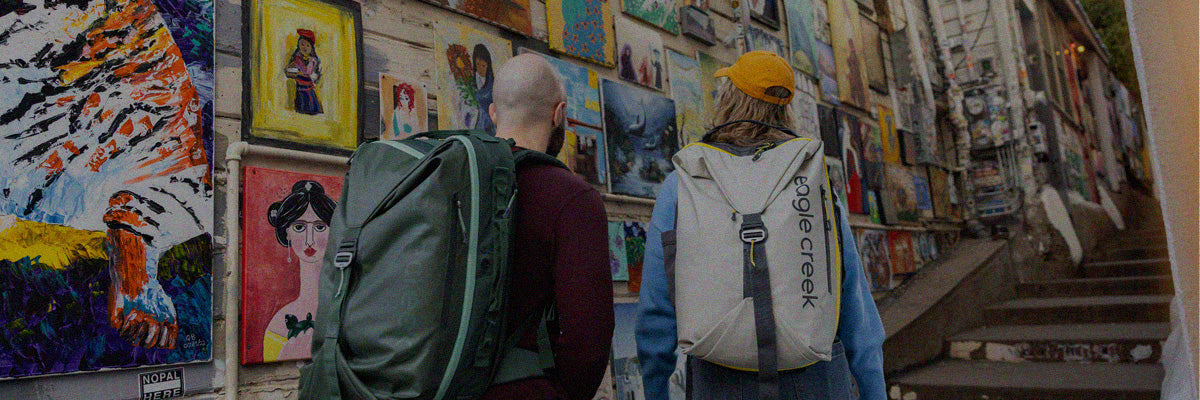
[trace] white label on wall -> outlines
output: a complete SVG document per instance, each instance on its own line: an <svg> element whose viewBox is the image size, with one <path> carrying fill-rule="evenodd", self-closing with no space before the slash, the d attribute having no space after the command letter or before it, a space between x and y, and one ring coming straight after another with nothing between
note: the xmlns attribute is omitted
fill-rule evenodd
<svg viewBox="0 0 1200 400"><path fill-rule="evenodd" d="M164 399L182 396L184 392L183 377L183 368L176 368L172 369L139 374L139 378L141 389L141 400Z"/></svg>

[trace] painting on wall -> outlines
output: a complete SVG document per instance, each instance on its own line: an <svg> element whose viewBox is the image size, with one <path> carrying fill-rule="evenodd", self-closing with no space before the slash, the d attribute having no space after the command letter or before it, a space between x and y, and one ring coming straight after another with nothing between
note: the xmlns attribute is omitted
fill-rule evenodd
<svg viewBox="0 0 1200 400"><path fill-rule="evenodd" d="M619 19L616 24L616 34L619 47L617 73L621 79L658 90L662 90L665 70L663 63L663 46L660 34L629 19Z"/></svg>
<svg viewBox="0 0 1200 400"><path fill-rule="evenodd" d="M644 391L635 338L635 329L638 316L638 303L614 302L614 324L612 344L612 362L611 366L612 378L615 388L615 396L610 400L644 400Z"/></svg>
<svg viewBox="0 0 1200 400"><path fill-rule="evenodd" d="M752 25L746 25L744 33L744 42L743 53L757 50L768 51L785 58L787 61L788 50L782 39Z"/></svg>
<svg viewBox="0 0 1200 400"><path fill-rule="evenodd" d="M703 102L701 98L702 86L700 76L700 66L696 59L672 50L668 49L669 72L672 96L676 106L676 123L680 133L680 146L699 141L705 133L706 117L703 111Z"/></svg>
<svg viewBox="0 0 1200 400"><path fill-rule="evenodd" d="M913 183L914 193L916 197L916 206L919 211L919 215L923 217L932 217L932 201L930 197L930 189L928 177L925 174L925 167L911 167L910 171L913 179Z"/></svg>
<svg viewBox="0 0 1200 400"><path fill-rule="evenodd" d="M890 108L881 105L877 106L878 121L880 128L883 157L885 162L896 164L901 163L900 150L900 142L896 128L894 113Z"/></svg>
<svg viewBox="0 0 1200 400"><path fill-rule="evenodd" d="M616 65L616 39L613 29L613 16L607 0L549 0L546 2L547 12L549 46L550 50L609 67Z"/></svg>
<svg viewBox="0 0 1200 400"><path fill-rule="evenodd" d="M836 105L840 103L838 81L837 68L832 47L826 43L816 42L816 55L818 63L817 67L822 100L830 103Z"/></svg>
<svg viewBox="0 0 1200 400"><path fill-rule="evenodd" d="M830 24L828 12L829 12L827 1L816 0L812 0L810 4L812 9L814 39L818 42L826 44L831 44L832 40Z"/></svg>
<svg viewBox="0 0 1200 400"><path fill-rule="evenodd" d="M952 205L950 201L950 189L947 171L937 166L928 166L930 194L932 203L934 216L940 218L947 218L952 216L951 209Z"/></svg>
<svg viewBox="0 0 1200 400"><path fill-rule="evenodd" d="M361 16L358 3L346 0L308 1L300 0L264 1L253 0L243 3L248 36L244 39L243 135L249 139L279 145L354 150L362 133L365 112L361 107L363 92L361 29Z"/></svg>
<svg viewBox="0 0 1200 400"><path fill-rule="evenodd" d="M681 30L684 35L697 40L707 45L714 45L717 41L716 34L712 19L708 12L700 8L693 6L688 6L681 9Z"/></svg>
<svg viewBox="0 0 1200 400"><path fill-rule="evenodd" d="M872 291L885 291L893 288L893 272L891 268L891 258L889 252L889 245L887 232L881 230L861 229L856 234L858 248L864 272L869 280Z"/></svg>
<svg viewBox="0 0 1200 400"><path fill-rule="evenodd" d="M787 20L790 54L789 62L793 68L812 76L817 76L818 64L816 58L814 39L813 20L812 0L783 0Z"/></svg>
<svg viewBox="0 0 1200 400"><path fill-rule="evenodd" d="M701 96L703 100L705 121L707 123L715 111L715 101L716 95L719 89L719 79L713 76L717 70L730 66L731 64L718 59L704 52L698 52L697 58L700 68Z"/></svg>
<svg viewBox="0 0 1200 400"><path fill-rule="evenodd" d="M821 138L824 144L825 154L832 157L843 158L842 149L843 136L839 130L839 123L836 109L822 105L817 105L818 113L819 127L821 134Z"/></svg>
<svg viewBox="0 0 1200 400"><path fill-rule="evenodd" d="M675 0L621 0L624 13L676 35L680 33L678 13L679 8Z"/></svg>
<svg viewBox="0 0 1200 400"><path fill-rule="evenodd" d="M862 135L858 133L858 122L854 117L841 113L837 113L838 117L837 126L838 134L842 143L843 161L846 173L846 186L847 202L850 212L860 214L869 213L867 186L865 182L866 171L863 166L863 159L862 155L863 141Z"/></svg>
<svg viewBox="0 0 1200 400"><path fill-rule="evenodd" d="M860 13L858 27L860 35L859 44L869 87L881 93L888 93L889 90L885 67L884 56L882 52L880 27L868 17Z"/></svg>
<svg viewBox="0 0 1200 400"><path fill-rule="evenodd" d="M817 92L816 85L813 79L799 72L794 72L795 92L790 104L793 115L793 124L797 134L803 137L813 139L822 139L817 108ZM840 146L835 148L840 151Z"/></svg>
<svg viewBox="0 0 1200 400"><path fill-rule="evenodd" d="M581 66L524 48L519 48L520 53L532 53L537 54L547 60L558 75L566 97L565 113L569 124L576 123L599 127L602 123L602 112L600 104L599 81L597 73L589 68Z"/></svg>
<svg viewBox="0 0 1200 400"><path fill-rule="evenodd" d="M882 195L883 208L885 213L884 220L890 224L914 224L918 222L920 217L919 201L913 175L907 167L897 164L885 163L885 186Z"/></svg>
<svg viewBox="0 0 1200 400"><path fill-rule="evenodd" d="M608 153L609 185L613 193L654 199L662 182L673 167L670 158L679 149L675 102L671 99L649 91L605 79L602 83L602 96L604 108L606 148Z"/></svg>
<svg viewBox="0 0 1200 400"><path fill-rule="evenodd" d="M839 199L846 200L846 186L845 169L841 160L830 157L825 157L825 160L827 172L830 182L830 186L833 188Z"/></svg>
<svg viewBox="0 0 1200 400"><path fill-rule="evenodd" d="M628 281L629 277L628 262L624 233L624 223L621 221L608 221L608 228L610 268L613 281Z"/></svg>
<svg viewBox="0 0 1200 400"><path fill-rule="evenodd" d="M326 176L261 168L247 167L244 171L244 186L255 190L244 190L242 196L242 229L244 239L242 245L241 362L245 364L304 359L309 358L317 300L317 286L331 221L342 189L342 177Z"/></svg>
<svg viewBox="0 0 1200 400"><path fill-rule="evenodd" d="M646 240L646 223L634 221L622 221L623 233L626 246L626 253L629 279L628 288L629 292L635 294L639 292L642 274Z"/></svg>
<svg viewBox="0 0 1200 400"><path fill-rule="evenodd" d="M0 40L0 91L8 101L0 101L0 183L4 188L0 208L0 335L0 378L24 377L210 360L212 353L212 195L213 49L212 34L214 2L207 0L180 0L175 8L161 8L149 0L11 3L1 7L4 40Z"/></svg>
<svg viewBox="0 0 1200 400"><path fill-rule="evenodd" d="M379 77L380 97L380 140L402 139L418 133L427 131L428 109L426 102L426 89L423 83L411 78L399 78L380 73Z"/></svg>
<svg viewBox="0 0 1200 400"><path fill-rule="evenodd" d="M867 110L870 106L867 84L866 67L859 31L859 14L857 4L851 0L829 0L829 14L831 25L832 44L836 68L837 83L839 90L839 101Z"/></svg>
<svg viewBox="0 0 1200 400"><path fill-rule="evenodd" d="M777 0L748 0L748 4L750 8L750 15L752 19L761 23L773 29L779 29L779 13ZM776 53L781 55L783 53Z"/></svg>
<svg viewBox="0 0 1200 400"><path fill-rule="evenodd" d="M438 128L443 130L456 129L472 129L484 131L491 135L495 135L495 125L488 113L493 97L494 71L513 54L511 45L507 40L463 25L452 23L442 23L437 33L435 53L439 91L438 96Z"/></svg>
<svg viewBox="0 0 1200 400"><path fill-rule="evenodd" d="M884 186L884 164L880 132L878 128L865 122L860 121L848 114L842 114L857 121L857 133L860 137L862 164L861 168L865 171L863 179L863 187L878 194L882 193Z"/></svg>
<svg viewBox="0 0 1200 400"><path fill-rule="evenodd" d="M891 261L893 274L907 274L916 272L915 258L916 256L912 241L910 232L893 230L887 232L888 251Z"/></svg>
<svg viewBox="0 0 1200 400"><path fill-rule="evenodd" d="M598 128L581 124L575 124L569 122L565 133L568 137L559 156L572 171L579 175L586 181L593 184L602 185L606 183L606 177L607 173L605 155L605 142L602 131Z"/></svg>
<svg viewBox="0 0 1200 400"><path fill-rule="evenodd" d="M530 0L421 0L423 1L443 7L527 36L533 36Z"/></svg>

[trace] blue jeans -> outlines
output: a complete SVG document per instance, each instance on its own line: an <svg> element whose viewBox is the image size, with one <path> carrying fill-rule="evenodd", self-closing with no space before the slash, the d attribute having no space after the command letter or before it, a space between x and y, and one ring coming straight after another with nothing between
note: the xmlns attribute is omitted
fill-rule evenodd
<svg viewBox="0 0 1200 400"><path fill-rule="evenodd" d="M855 400L859 398L856 386L849 370L844 347L840 341L835 341L833 345L833 353L831 361L822 361L805 368L779 372L780 400L818 399L843 400ZM758 398L758 376L756 372L739 371L690 357L687 361L687 399L692 400L719 400L752 399Z"/></svg>

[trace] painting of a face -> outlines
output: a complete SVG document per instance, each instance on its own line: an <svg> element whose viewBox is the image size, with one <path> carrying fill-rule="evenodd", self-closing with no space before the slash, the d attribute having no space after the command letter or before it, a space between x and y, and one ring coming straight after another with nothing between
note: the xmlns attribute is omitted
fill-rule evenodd
<svg viewBox="0 0 1200 400"><path fill-rule="evenodd" d="M306 56L311 56L313 53L313 45L309 41L301 38L298 42L298 47L301 53Z"/></svg>
<svg viewBox="0 0 1200 400"><path fill-rule="evenodd" d="M476 73L481 76L486 76L488 69L489 65L489 61L483 58L476 58L474 61L474 65Z"/></svg>
<svg viewBox="0 0 1200 400"><path fill-rule="evenodd" d="M290 224L287 229L287 236L290 248L301 261L316 263L324 256L328 231L328 224L320 219L310 205L298 219Z"/></svg>
<svg viewBox="0 0 1200 400"><path fill-rule="evenodd" d="M412 102L406 91L401 91L399 97L399 101L396 107L400 107L410 109L412 108Z"/></svg>

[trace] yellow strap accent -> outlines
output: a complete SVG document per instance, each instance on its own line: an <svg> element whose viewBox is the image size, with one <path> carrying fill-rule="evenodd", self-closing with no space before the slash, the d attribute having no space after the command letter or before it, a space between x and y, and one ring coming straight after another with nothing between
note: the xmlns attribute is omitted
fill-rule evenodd
<svg viewBox="0 0 1200 400"><path fill-rule="evenodd" d="M699 142L694 142L684 146L683 149L686 149L687 147L696 146L706 147L732 155L736 156L736 155L726 150L717 147L707 143ZM788 142L795 140L806 140L810 141L814 139L808 138L792 138L794 139L789 139L783 142L778 143L777 146L782 145Z"/></svg>

